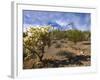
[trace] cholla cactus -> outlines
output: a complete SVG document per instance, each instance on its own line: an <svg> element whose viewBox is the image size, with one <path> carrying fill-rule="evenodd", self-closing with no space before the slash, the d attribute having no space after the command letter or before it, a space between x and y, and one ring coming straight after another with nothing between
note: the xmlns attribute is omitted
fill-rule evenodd
<svg viewBox="0 0 100 80"><path fill-rule="evenodd" d="M50 30L53 28L50 26L44 26L40 27L30 27L29 30L28 28L26 32L27 34L26 38L25 36L23 40L24 47L30 50L33 55L34 53L41 62L44 54L45 45L46 46L50 46L50 41L51 43L50 36Z"/></svg>

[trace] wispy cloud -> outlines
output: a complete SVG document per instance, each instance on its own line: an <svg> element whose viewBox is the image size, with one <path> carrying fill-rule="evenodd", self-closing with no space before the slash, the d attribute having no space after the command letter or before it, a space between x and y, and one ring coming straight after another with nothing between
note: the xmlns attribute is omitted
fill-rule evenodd
<svg viewBox="0 0 100 80"><path fill-rule="evenodd" d="M40 26L46 25L50 22L54 22L62 26L64 26L70 23L71 22L73 22L75 27L76 27L81 30L89 30L91 25L91 14L89 13L82 13L68 12L60 12L46 11L41 11L27 10L23 10L23 23L24 27L26 27L30 25L37 26L38 25L42 25Z"/></svg>

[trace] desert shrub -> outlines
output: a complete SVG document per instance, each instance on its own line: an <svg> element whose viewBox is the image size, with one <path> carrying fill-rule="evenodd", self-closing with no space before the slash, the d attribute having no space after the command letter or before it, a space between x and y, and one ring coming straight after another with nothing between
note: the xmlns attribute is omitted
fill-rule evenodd
<svg viewBox="0 0 100 80"><path fill-rule="evenodd" d="M36 56L35 55L31 53L28 49L23 46L23 60L34 58L35 60ZM31 55L33 56L30 56Z"/></svg>
<svg viewBox="0 0 100 80"><path fill-rule="evenodd" d="M77 41L81 41L85 40L85 36L83 32L78 30L69 30L66 32L68 39L68 40L73 41L75 43L79 42Z"/></svg>
<svg viewBox="0 0 100 80"><path fill-rule="evenodd" d="M27 32L23 32L23 37L24 37L28 36Z"/></svg>
<svg viewBox="0 0 100 80"><path fill-rule="evenodd" d="M85 40L87 41L90 40L91 36L91 35L90 31L85 31L83 32L85 36Z"/></svg>
<svg viewBox="0 0 100 80"><path fill-rule="evenodd" d="M53 33L53 37L59 40L59 39L63 39L67 37L66 33L65 35L66 31L55 30L51 33Z"/></svg>

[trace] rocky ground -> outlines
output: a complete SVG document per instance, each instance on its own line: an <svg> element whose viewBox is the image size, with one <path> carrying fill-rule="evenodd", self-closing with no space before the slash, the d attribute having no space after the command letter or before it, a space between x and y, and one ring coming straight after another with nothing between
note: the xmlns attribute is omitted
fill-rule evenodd
<svg viewBox="0 0 100 80"><path fill-rule="evenodd" d="M90 41L85 41L77 42L76 44L70 41L68 41L63 39L61 40L53 40L52 43L51 47L49 48L46 47L45 49L45 53L43 59L44 60L43 63L37 62L36 61L35 59L31 59L26 61L24 61L23 66L24 64L24 69L27 69L25 68L29 69L36 68L32 66L35 64L39 64L39 66L41 66L44 62L45 66L40 67L42 68L47 68L62 67L68 67L83 66L90 66L91 64L91 45Z"/></svg>

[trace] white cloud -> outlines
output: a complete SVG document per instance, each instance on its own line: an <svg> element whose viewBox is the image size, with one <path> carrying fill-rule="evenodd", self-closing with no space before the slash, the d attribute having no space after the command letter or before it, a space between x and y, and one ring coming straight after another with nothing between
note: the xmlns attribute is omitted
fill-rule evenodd
<svg viewBox="0 0 100 80"><path fill-rule="evenodd" d="M62 26L64 26L68 24L66 20L66 22L64 21L58 20L55 22Z"/></svg>
<svg viewBox="0 0 100 80"><path fill-rule="evenodd" d="M39 27L39 25L33 26L35 25L27 24L23 24L23 30L25 33L27 29L31 27Z"/></svg>

